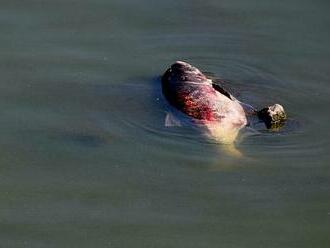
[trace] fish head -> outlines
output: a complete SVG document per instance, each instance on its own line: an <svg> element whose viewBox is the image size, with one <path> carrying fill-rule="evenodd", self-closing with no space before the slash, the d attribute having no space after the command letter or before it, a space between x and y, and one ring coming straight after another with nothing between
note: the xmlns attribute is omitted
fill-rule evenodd
<svg viewBox="0 0 330 248"><path fill-rule="evenodd" d="M263 121L268 129L272 129L274 130L278 129L283 126L287 118L287 116L282 105L278 104L275 104L264 108L257 112L258 117Z"/></svg>

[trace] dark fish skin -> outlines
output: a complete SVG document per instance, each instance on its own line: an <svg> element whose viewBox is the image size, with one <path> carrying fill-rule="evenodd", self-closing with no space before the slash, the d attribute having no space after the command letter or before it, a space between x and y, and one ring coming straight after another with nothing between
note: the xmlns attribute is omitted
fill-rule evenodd
<svg viewBox="0 0 330 248"><path fill-rule="evenodd" d="M197 119L212 119L212 109L205 102L203 98L207 95L211 95L215 93L213 88L207 83L207 78L202 74L195 70L191 67L175 63L171 68L167 70L162 78L162 85L163 93L169 102L178 109L190 116Z"/></svg>
<svg viewBox="0 0 330 248"><path fill-rule="evenodd" d="M240 106L235 98L232 97L229 93L219 86L213 84L211 80L206 77L201 71L185 62L177 61L166 71L162 77L162 88L164 96L169 102L172 105L184 113L196 119L206 121L216 121L220 122L228 117L230 118L234 117L233 113L237 115L237 108L239 113L238 115L242 114L244 118L237 118L237 120L233 119L231 123L239 125L246 121L244 111L241 111Z"/></svg>

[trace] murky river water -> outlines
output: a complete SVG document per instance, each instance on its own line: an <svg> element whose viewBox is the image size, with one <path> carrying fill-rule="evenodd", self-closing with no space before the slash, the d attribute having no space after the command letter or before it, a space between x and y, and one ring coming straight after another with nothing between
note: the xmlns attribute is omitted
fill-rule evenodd
<svg viewBox="0 0 330 248"><path fill-rule="evenodd" d="M330 61L329 3L325 1L214 1L174 1L83 0L79 1L2 1L0 11L0 66L1 70L0 93L1 114L0 189L0 247L116 247L241 248L252 247L323 248L330 246L330 143L329 139ZM261 132L240 140L237 146L244 156L240 159L228 156L219 145L207 140L195 129L187 127L164 128L166 105L161 95L159 77L170 64L180 58L231 82L228 86L239 99L258 107L277 102L284 105L291 120L280 132Z"/></svg>

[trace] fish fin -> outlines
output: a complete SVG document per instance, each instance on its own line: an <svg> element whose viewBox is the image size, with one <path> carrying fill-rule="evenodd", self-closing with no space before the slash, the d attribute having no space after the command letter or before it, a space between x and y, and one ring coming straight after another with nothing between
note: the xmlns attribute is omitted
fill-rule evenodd
<svg viewBox="0 0 330 248"><path fill-rule="evenodd" d="M232 81L227 79L219 78L213 73L211 72L203 71L203 73L208 79L212 81L212 84L213 88L222 94L226 96L232 100L236 99L235 98L231 92L232 92L237 96L241 95L237 92L230 88L230 85L232 85Z"/></svg>
<svg viewBox="0 0 330 248"><path fill-rule="evenodd" d="M241 92L231 86L236 85L238 84L232 81L224 79L219 79L215 78L217 79L212 79L212 84L220 87L229 94L233 98L234 94L237 98L238 97L241 95Z"/></svg>
<svg viewBox="0 0 330 248"><path fill-rule="evenodd" d="M234 99L232 95L220 85L213 82L212 83L212 87L217 91L227 97L232 100Z"/></svg>
<svg viewBox="0 0 330 248"><path fill-rule="evenodd" d="M165 121L165 126L168 127L182 126L182 124L180 120L176 117L173 115L174 114L169 112L166 114Z"/></svg>

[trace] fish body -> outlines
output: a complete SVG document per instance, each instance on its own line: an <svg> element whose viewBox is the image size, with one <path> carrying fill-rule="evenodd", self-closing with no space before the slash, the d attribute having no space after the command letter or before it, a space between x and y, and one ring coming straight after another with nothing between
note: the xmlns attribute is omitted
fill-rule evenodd
<svg viewBox="0 0 330 248"><path fill-rule="evenodd" d="M198 124L202 126L206 129L206 134L217 141L224 143L233 143L235 140L240 129L247 125L247 120L245 112L239 101L228 92L218 85L214 84L212 80L208 79L199 69L185 62L177 61L166 71L162 77L162 90L165 97L172 106L189 116Z"/></svg>

